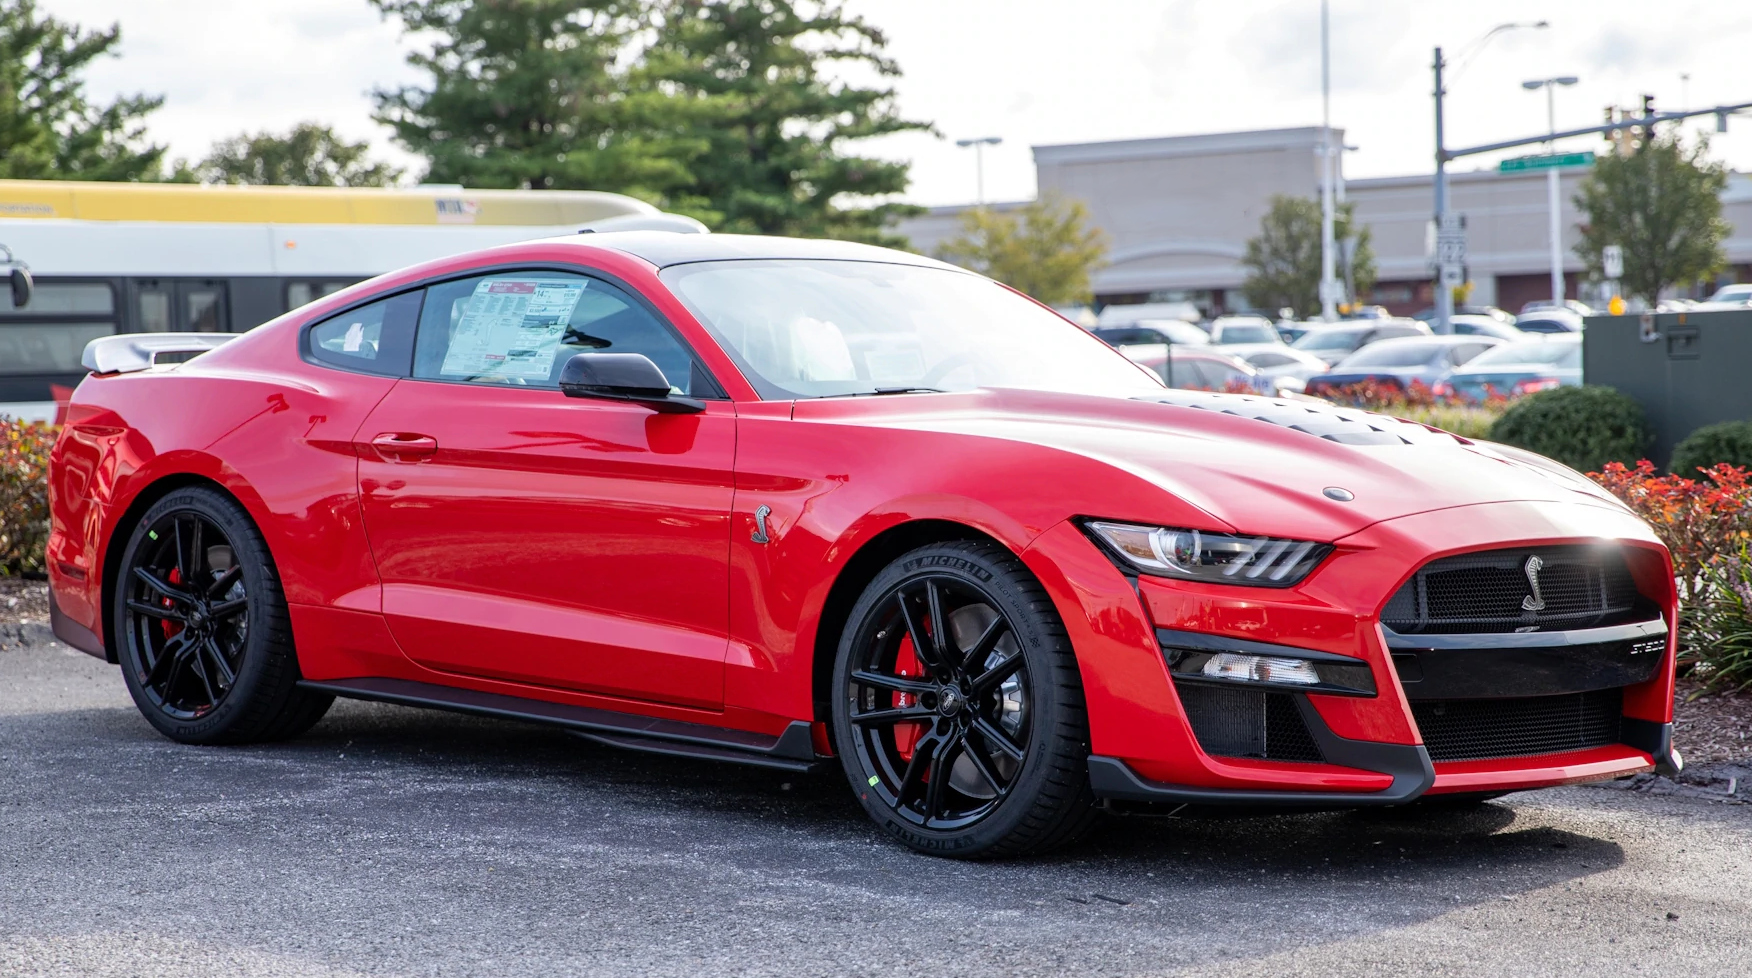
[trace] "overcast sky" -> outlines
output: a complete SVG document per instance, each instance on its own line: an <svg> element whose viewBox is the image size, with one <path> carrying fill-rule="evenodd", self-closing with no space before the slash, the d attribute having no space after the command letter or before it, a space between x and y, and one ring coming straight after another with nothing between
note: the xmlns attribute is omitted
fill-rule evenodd
<svg viewBox="0 0 1752 978"><path fill-rule="evenodd" d="M942 138L911 134L868 144L872 153L914 161L910 199L923 204L960 203L974 197L973 151L955 148L955 138L996 135L1004 144L986 152L987 198L1024 200L1035 192L1030 145L1320 124L1319 0L851 0L851 6L885 31L904 76L896 82L906 116L936 123ZM1752 101L1752 5L1742 0L1481 0L1440 4L1394 0L1332 0L1332 121L1357 148L1344 163L1350 178L1428 172L1433 145L1429 62L1436 43L1454 56L1499 22L1549 20L1549 29L1505 32L1474 53L1449 84L1449 146L1486 143L1545 131L1546 97L1521 90L1522 79L1577 74L1581 83L1557 92L1558 128L1596 124L1606 103L1638 105L1641 93L1654 93L1662 109ZM122 54L90 73L94 93L147 92L168 97L149 125L175 156L200 157L218 137L314 119L378 144L383 155L404 158L370 119L370 89L418 80L404 63L405 41L362 0L39 0L55 16L92 25L122 23ZM1738 170L1752 170L1752 113L1714 141L1716 154ZM1574 141L1576 150L1603 146L1592 138Z"/></svg>

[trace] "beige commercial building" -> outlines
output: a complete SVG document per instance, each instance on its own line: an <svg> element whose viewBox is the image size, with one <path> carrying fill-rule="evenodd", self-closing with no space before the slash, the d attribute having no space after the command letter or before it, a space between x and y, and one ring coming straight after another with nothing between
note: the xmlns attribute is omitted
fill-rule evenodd
<svg viewBox="0 0 1752 978"><path fill-rule="evenodd" d="M1099 303L1189 299L1210 313L1246 308L1239 291L1246 274L1240 260L1274 194L1319 197L1321 129L1311 127L1033 147L1039 190L1082 200L1111 241L1107 265L1095 275L1094 289ZM1468 171L1450 168L1450 194L1453 210L1465 219L1472 301L1517 310L1527 301L1550 297L1546 176L1540 171L1503 174L1494 169ZM1431 304L1430 228L1433 206L1432 175L1425 174L1340 181L1340 193L1355 205L1358 222L1370 228L1378 273L1374 290L1358 298L1407 315ZM1726 247L1730 264L1725 280L1752 281L1752 176L1733 174L1723 200L1732 231ZM1561 178L1563 249L1569 298L1590 297L1575 253L1577 215L1571 201L1583 173L1569 170ZM964 206L936 208L901 225L917 249L927 252L956 231ZM1342 145L1343 130L1335 130L1334 145Z"/></svg>

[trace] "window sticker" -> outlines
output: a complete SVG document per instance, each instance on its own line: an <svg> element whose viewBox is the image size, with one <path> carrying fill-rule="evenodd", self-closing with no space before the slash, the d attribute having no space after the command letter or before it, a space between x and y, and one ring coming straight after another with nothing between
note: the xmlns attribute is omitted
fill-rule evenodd
<svg viewBox="0 0 1752 978"><path fill-rule="evenodd" d="M456 324L440 372L441 376L477 379L548 379L562 339L588 280L563 281L490 278L480 281L466 303Z"/></svg>

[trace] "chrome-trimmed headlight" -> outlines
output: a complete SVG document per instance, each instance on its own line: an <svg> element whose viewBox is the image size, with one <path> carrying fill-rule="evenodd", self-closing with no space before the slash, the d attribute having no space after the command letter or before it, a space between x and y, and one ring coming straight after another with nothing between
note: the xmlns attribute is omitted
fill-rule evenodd
<svg viewBox="0 0 1752 978"><path fill-rule="evenodd" d="M1209 583L1276 588L1290 587L1305 579L1333 548L1326 544L1261 536L1253 537L1197 530L1158 527L1094 520L1084 521L1085 529L1119 560L1139 574Z"/></svg>

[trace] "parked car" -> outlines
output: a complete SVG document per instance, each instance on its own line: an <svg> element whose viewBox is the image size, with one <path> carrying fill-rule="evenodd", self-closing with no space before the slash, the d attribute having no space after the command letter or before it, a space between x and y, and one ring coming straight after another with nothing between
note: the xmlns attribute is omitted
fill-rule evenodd
<svg viewBox="0 0 1752 978"><path fill-rule="evenodd" d="M1555 311L1561 311L1570 313L1579 318L1596 314L1596 310L1589 305L1578 300L1566 300L1561 303L1557 303L1550 299L1543 299L1526 302L1520 311L1523 316L1532 313L1539 313Z"/></svg>
<svg viewBox="0 0 1752 978"><path fill-rule="evenodd" d="M1506 311L1493 306L1483 305L1463 305L1457 307L1452 311L1456 314L1478 315L1487 316L1505 324L1513 325L1516 317ZM1427 322L1434 320L1436 315L1434 307L1427 307L1416 314L1413 318Z"/></svg>
<svg viewBox="0 0 1752 978"><path fill-rule="evenodd" d="M1316 327L1294 342L1291 346L1320 358L1329 364L1335 364L1360 348L1382 340L1432 334L1427 324L1413 320L1398 320L1347 322Z"/></svg>
<svg viewBox="0 0 1752 978"><path fill-rule="evenodd" d="M924 853L970 858L1024 855L1074 840L1104 805L1366 807L1679 770L1672 742L1675 601L1668 553L1654 533L1603 489L1519 448L1468 443L1411 422L1308 403L1172 389L1074 324L992 281L922 256L846 242L721 234L607 232L506 244L391 272L323 297L243 334L125 333L92 340L49 462L48 609L56 637L113 664L147 723L181 744L254 744L300 736L341 696L522 720L570 730L605 745L796 772L835 771L884 835ZM217 768L258 766L269 751L216 751L153 766L147 790L176 796Z"/></svg>
<svg viewBox="0 0 1752 978"><path fill-rule="evenodd" d="M1492 336L1478 335L1466 336L1443 335L1385 340L1359 350L1334 366L1331 371L1309 378L1304 391L1310 395L1323 396L1343 387L1368 381L1408 391L1416 382L1432 389L1452 371L1493 347L1504 345L1505 341Z"/></svg>
<svg viewBox="0 0 1752 978"><path fill-rule="evenodd" d="M1514 325L1507 325L1494 318L1469 314L1462 314L1451 317L1452 335L1481 335L1492 336L1507 342L1515 342L1525 338L1526 334Z"/></svg>
<svg viewBox="0 0 1752 978"><path fill-rule="evenodd" d="M1177 346L1203 346L1211 344L1211 338L1204 330L1190 323L1177 320L1144 320L1130 325L1114 327L1096 326L1091 333L1111 346L1118 347L1134 345L1161 345L1170 343Z"/></svg>
<svg viewBox="0 0 1752 978"><path fill-rule="evenodd" d="M1274 383L1276 391L1302 390L1308 378L1327 371L1330 365L1318 356L1282 343L1269 343L1247 346L1224 347L1221 352L1237 357L1253 367L1264 377Z"/></svg>
<svg viewBox="0 0 1752 978"><path fill-rule="evenodd" d="M1141 346L1125 348L1124 352L1135 362L1162 378L1171 387L1181 389L1254 393L1274 395L1280 390L1274 381L1240 358L1214 347L1200 348L1173 348L1172 373L1163 374L1164 357L1162 349Z"/></svg>
<svg viewBox="0 0 1752 978"><path fill-rule="evenodd" d="M1131 325L1145 320L1173 320L1196 322L1202 318L1202 312L1191 302L1149 302L1126 304L1110 304L1101 309L1097 316L1097 326L1103 327Z"/></svg>
<svg viewBox="0 0 1752 978"><path fill-rule="evenodd" d="M1712 303L1738 304L1742 305L1752 303L1752 284L1732 284L1720 288L1705 301Z"/></svg>
<svg viewBox="0 0 1752 978"><path fill-rule="evenodd" d="M1282 339L1270 320L1256 316L1226 316L1216 318L1210 325L1211 344L1222 346L1267 343L1281 343Z"/></svg>
<svg viewBox="0 0 1752 978"><path fill-rule="evenodd" d="M1583 320L1581 316L1569 310L1548 309L1529 313L1524 313L1516 319L1516 328L1525 333L1553 334L1560 333L1579 333L1583 328Z"/></svg>
<svg viewBox="0 0 1752 978"><path fill-rule="evenodd" d="M1435 386L1435 393L1460 396L1472 401L1484 401L1493 395L1511 397L1559 387L1579 385L1582 381L1582 341L1579 333L1559 333L1507 344L1485 351L1464 365L1457 368Z"/></svg>

